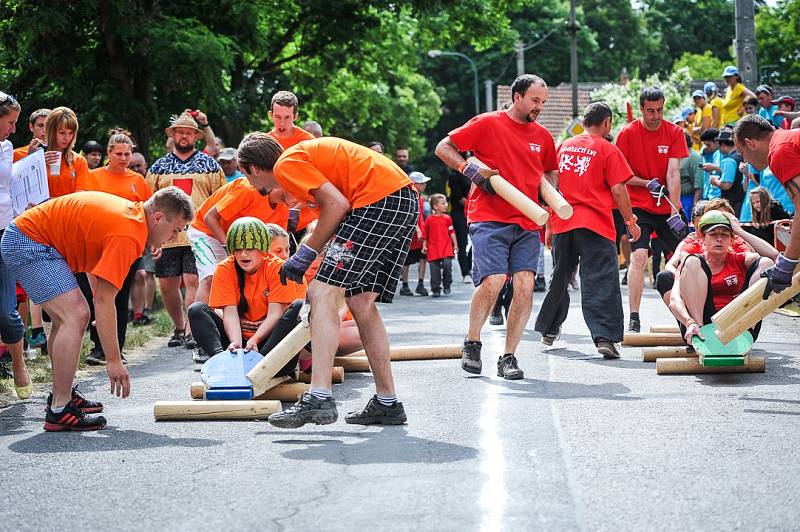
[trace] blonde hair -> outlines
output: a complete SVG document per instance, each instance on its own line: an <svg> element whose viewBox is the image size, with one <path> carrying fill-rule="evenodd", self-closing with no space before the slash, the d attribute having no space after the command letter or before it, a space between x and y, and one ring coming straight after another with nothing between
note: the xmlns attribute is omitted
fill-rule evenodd
<svg viewBox="0 0 800 532"><path fill-rule="evenodd" d="M735 215L733 208L731 204L727 199L721 198L713 198L715 199L708 200L703 213L707 213L715 210L728 212L729 213Z"/></svg>
<svg viewBox="0 0 800 532"><path fill-rule="evenodd" d="M751 219L754 224L761 225L767 225L771 223L771 212L772 196L766 188L759 186L753 189L748 193L751 195L756 195L760 198L761 211L756 211L751 202L750 208L751 210Z"/></svg>
<svg viewBox="0 0 800 532"><path fill-rule="evenodd" d="M114 127L116 128L109 129L107 133L109 136L109 141L107 145L107 149L110 150L117 144L127 144L131 146L131 152L135 146L131 138L131 133L128 131L120 127Z"/></svg>
<svg viewBox="0 0 800 532"><path fill-rule="evenodd" d="M442 201L446 201L447 199L445 195L440 193L434 193L436 194L432 194L429 198L429 204L432 206Z"/></svg>
<svg viewBox="0 0 800 532"><path fill-rule="evenodd" d="M79 128L78 120L74 111L66 107L57 107L50 112L47 116L45 124L45 130L46 142L48 146L55 146L57 143L57 132L62 128L71 130L75 133L70 144L63 150L62 154L66 161L68 166L71 166L77 154L73 150L77 139Z"/></svg>

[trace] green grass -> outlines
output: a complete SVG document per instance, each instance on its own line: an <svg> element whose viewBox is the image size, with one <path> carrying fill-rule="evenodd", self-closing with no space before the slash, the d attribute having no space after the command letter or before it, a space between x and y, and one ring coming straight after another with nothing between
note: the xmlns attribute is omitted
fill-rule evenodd
<svg viewBox="0 0 800 532"><path fill-rule="evenodd" d="M165 310L158 310L152 315L154 320L149 326L135 327L130 323L127 330L125 351L129 352L143 346L153 337L163 337L171 335L173 331L172 322ZM36 359L26 361L29 376L34 383L48 383L52 381L51 371L48 366L49 359L38 351L39 355ZM0 379L0 406L7 404L16 400L13 379ZM84 336L80 356L79 369L86 368L85 360L91 348L92 344L88 332Z"/></svg>

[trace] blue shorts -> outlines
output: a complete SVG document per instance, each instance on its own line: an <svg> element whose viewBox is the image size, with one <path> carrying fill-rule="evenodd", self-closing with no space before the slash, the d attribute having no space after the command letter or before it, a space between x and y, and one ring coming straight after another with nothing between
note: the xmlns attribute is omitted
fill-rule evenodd
<svg viewBox="0 0 800 532"><path fill-rule="evenodd" d="M13 221L3 233L1 245L2 254L7 266L33 302L37 304L41 304L69 291L78 288L78 284L74 274L65 260L55 248L41 244L31 239L17 228Z"/></svg>
<svg viewBox="0 0 800 532"><path fill-rule="evenodd" d="M522 271L536 272L540 248L539 232L524 230L518 225L499 222L476 222L469 225L469 231L473 249L473 262L472 277L474 285L478 286L486 276L501 274L513 274Z"/></svg>

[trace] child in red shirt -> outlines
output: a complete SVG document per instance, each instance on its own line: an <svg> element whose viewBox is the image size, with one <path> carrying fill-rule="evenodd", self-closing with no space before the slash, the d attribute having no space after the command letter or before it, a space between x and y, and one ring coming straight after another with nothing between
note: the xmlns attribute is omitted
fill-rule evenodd
<svg viewBox="0 0 800 532"><path fill-rule="evenodd" d="M449 294L452 281L452 259L458 249L455 233L451 217L446 213L448 205L446 197L442 194L432 194L429 200L433 214L425 222L423 236L423 254L427 253L427 258L431 272L431 288L433 297L441 297L442 283L445 294Z"/></svg>

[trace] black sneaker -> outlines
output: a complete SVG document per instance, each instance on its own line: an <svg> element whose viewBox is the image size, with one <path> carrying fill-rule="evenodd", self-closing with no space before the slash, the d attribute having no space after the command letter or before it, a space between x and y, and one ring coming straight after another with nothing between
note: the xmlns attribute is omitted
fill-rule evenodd
<svg viewBox="0 0 800 532"><path fill-rule="evenodd" d="M597 347L598 353L602 354L604 359L620 359L620 354L615 344L609 340L603 339L599 339L597 343Z"/></svg>
<svg viewBox="0 0 800 532"><path fill-rule="evenodd" d="M554 333L547 333L542 335L541 341L544 345L548 346L552 346L555 341L560 337L561 331L561 327Z"/></svg>
<svg viewBox="0 0 800 532"><path fill-rule="evenodd" d="M626 286L628 283L628 271L627 268L621 282L621 285Z"/></svg>
<svg viewBox="0 0 800 532"><path fill-rule="evenodd" d="M422 283L419 283L416 288L415 293L421 296L427 297L429 294L428 292Z"/></svg>
<svg viewBox="0 0 800 532"><path fill-rule="evenodd" d="M85 431L100 430L106 427L106 420L103 416L97 415L89 415L84 413L71 400L63 409L60 413L56 414L51 411L50 406L46 407L46 416L44 424L44 430L49 431Z"/></svg>
<svg viewBox="0 0 800 532"><path fill-rule="evenodd" d="M195 339L194 339L192 334L190 333L185 336L184 343L185 348L191 350L195 349L197 345Z"/></svg>
<svg viewBox="0 0 800 532"><path fill-rule="evenodd" d="M498 358L497 367L497 376L509 380L515 380L522 379L524 375L523 371L518 366L516 357L511 353L507 353Z"/></svg>
<svg viewBox="0 0 800 532"><path fill-rule="evenodd" d="M314 423L318 425L322 425L334 423L338 419L338 415L335 402L332 398L321 400L315 397L309 392L304 392L298 397L298 401L286 410L270 415L267 421L272 425L281 428L297 428L309 423Z"/></svg>
<svg viewBox="0 0 800 532"><path fill-rule="evenodd" d="M69 401L85 414L91 414L103 412L103 404L99 402L89 400L78 390L77 385L72 388L71 401ZM46 403L48 408L52 403L52 393L50 393L47 398Z"/></svg>
<svg viewBox="0 0 800 532"><path fill-rule="evenodd" d="M204 364L210 357L203 349L199 347L193 351L193 362L199 364Z"/></svg>
<svg viewBox="0 0 800 532"><path fill-rule="evenodd" d="M490 325L504 325L504 320L502 312L502 307L498 305L492 310L489 321Z"/></svg>
<svg viewBox="0 0 800 532"><path fill-rule="evenodd" d="M637 317L630 317L628 332L639 333L640 333L641 329L640 319Z"/></svg>
<svg viewBox="0 0 800 532"><path fill-rule="evenodd" d="M399 295L407 296L411 296L415 295L413 293L407 285L403 285L399 291Z"/></svg>
<svg viewBox="0 0 800 532"><path fill-rule="evenodd" d="M408 420L402 403L397 401L391 406L384 406L377 400L377 395L373 395L363 410L350 412L345 417L345 423L352 424L371 425L375 424L386 425L402 425Z"/></svg>
<svg viewBox="0 0 800 532"><path fill-rule="evenodd" d="M546 292L546 283L545 279L543 275L537 275L535 279L534 288L534 292Z"/></svg>
<svg viewBox="0 0 800 532"><path fill-rule="evenodd" d="M134 320L133 321L133 325L136 326L145 326L151 324L154 320L146 314L142 314L142 315Z"/></svg>
<svg viewBox="0 0 800 532"><path fill-rule="evenodd" d="M450 287L446 287L443 289L443 293L446 295L449 295L451 293L451 289Z"/></svg>
<svg viewBox="0 0 800 532"><path fill-rule="evenodd" d="M104 352L100 348L94 347L86 357L86 363L92 366L105 365L106 361Z"/></svg>
<svg viewBox="0 0 800 532"><path fill-rule="evenodd" d="M432 297L436 298L440 298L441 296L441 292L439 291L433 291L432 293Z"/></svg>
<svg viewBox="0 0 800 532"><path fill-rule="evenodd" d="M481 353L482 343L479 341L474 341L465 339L462 349L461 367L466 372L474 374L480 374L482 367Z"/></svg>
<svg viewBox="0 0 800 532"><path fill-rule="evenodd" d="M185 331L181 330L175 329L173 335L168 342L168 347L179 347L185 345Z"/></svg>

